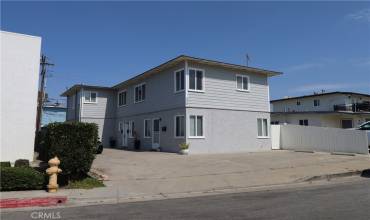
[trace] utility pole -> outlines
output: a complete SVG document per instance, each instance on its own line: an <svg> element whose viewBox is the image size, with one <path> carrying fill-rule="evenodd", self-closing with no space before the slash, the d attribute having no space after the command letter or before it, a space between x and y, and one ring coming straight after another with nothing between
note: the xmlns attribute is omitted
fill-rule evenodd
<svg viewBox="0 0 370 220"><path fill-rule="evenodd" d="M54 66L54 64L48 62L48 60L46 56L44 55L42 55L40 60L41 72L40 71L41 80L40 87L38 93L38 104L37 108L36 125L36 130L37 132L40 131L41 126L42 108L44 103L45 93L45 79L47 71L47 67L50 66Z"/></svg>

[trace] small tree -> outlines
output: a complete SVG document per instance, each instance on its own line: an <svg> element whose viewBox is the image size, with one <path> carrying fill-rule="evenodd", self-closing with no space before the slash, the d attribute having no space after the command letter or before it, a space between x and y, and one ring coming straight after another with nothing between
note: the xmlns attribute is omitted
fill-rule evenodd
<svg viewBox="0 0 370 220"><path fill-rule="evenodd" d="M86 176L90 169L93 161L95 159L95 155L98 137L98 126L94 123L70 122L65 122L63 123L52 123L47 126L44 138L44 145L47 157L49 159L57 156L61 162L60 167L62 170L62 174L68 181L80 179Z"/></svg>

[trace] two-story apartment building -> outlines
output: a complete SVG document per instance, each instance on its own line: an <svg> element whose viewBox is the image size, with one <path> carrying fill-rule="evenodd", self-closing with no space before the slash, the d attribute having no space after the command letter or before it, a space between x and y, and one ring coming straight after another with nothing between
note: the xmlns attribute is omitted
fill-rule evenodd
<svg viewBox="0 0 370 220"><path fill-rule="evenodd" d="M178 152L180 143L189 143L189 153L211 153L271 150L270 130L269 126L270 122L269 93L268 77L282 74L277 72L182 55L112 87L107 87L80 85L75 85L66 91L62 95L67 97L67 121L75 121L94 122L99 125L99 132L104 146L109 146L109 140L114 139L119 147L133 148L135 139L140 140L142 149L159 149L169 152Z"/></svg>
<svg viewBox="0 0 370 220"><path fill-rule="evenodd" d="M273 124L291 124L328 127L345 128L350 128L357 127L366 121L370 121L370 94L365 94L350 92L328 92L326 93L318 93L310 95L295 97L290 97L271 101L272 109L271 120Z"/></svg>

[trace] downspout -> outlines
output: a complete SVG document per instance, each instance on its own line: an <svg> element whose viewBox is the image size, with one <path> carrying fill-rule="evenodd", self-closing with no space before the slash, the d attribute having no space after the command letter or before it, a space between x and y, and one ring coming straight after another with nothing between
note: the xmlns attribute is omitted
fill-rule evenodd
<svg viewBox="0 0 370 220"><path fill-rule="evenodd" d="M84 90L85 89L81 88L80 95L80 105L79 118L79 122L83 121L82 120L83 114L83 102Z"/></svg>
<svg viewBox="0 0 370 220"><path fill-rule="evenodd" d="M189 134L189 124L187 114L187 108L186 108L188 104L188 83L189 79L188 74L188 62L189 61L185 60L185 65L184 69L185 73L185 105L185 143L189 143L188 142L187 134Z"/></svg>

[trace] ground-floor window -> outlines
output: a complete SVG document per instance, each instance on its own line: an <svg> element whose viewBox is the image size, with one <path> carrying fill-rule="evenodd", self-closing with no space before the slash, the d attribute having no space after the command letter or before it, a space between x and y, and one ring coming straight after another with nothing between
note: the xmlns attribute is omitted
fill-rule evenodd
<svg viewBox="0 0 370 220"><path fill-rule="evenodd" d="M135 127L134 121L129 121L129 130L128 128L129 132L129 137L132 138L134 137L134 133Z"/></svg>
<svg viewBox="0 0 370 220"><path fill-rule="evenodd" d="M185 116L181 115L177 115L179 116L175 116L175 137L184 137L185 135Z"/></svg>
<svg viewBox="0 0 370 220"><path fill-rule="evenodd" d="M308 126L308 120L306 119L302 119L304 120L299 120L299 125L306 126Z"/></svg>
<svg viewBox="0 0 370 220"><path fill-rule="evenodd" d="M267 137L269 136L268 131L268 126L267 119L265 118L258 118L257 120L258 136L259 137Z"/></svg>
<svg viewBox="0 0 370 220"><path fill-rule="evenodd" d="M144 122L144 138L150 138L151 136L151 127L152 129L151 123L151 119L145 119Z"/></svg>
<svg viewBox="0 0 370 220"><path fill-rule="evenodd" d="M353 128L353 120L351 119L342 119L341 122L342 128L346 129L347 128Z"/></svg>
<svg viewBox="0 0 370 220"><path fill-rule="evenodd" d="M190 123L190 136L188 137L203 137L203 116L199 115L190 115L190 119L189 117Z"/></svg>

